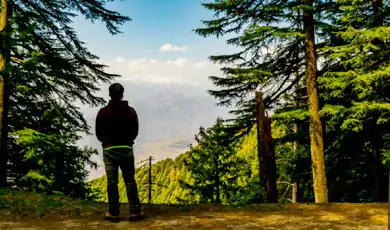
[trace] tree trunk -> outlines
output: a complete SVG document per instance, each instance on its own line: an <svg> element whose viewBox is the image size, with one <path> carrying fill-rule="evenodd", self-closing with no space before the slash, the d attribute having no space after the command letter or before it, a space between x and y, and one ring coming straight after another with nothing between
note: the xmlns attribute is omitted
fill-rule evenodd
<svg viewBox="0 0 390 230"><path fill-rule="evenodd" d="M314 29L313 6L313 0L303 0L304 5L305 5L303 18L305 35L306 73L306 77L308 100L310 115L310 140L312 164L313 184L316 203L328 203L328 196L327 181L325 169L323 135L322 124L319 113L319 99L317 83L317 70Z"/></svg>
<svg viewBox="0 0 390 230"><path fill-rule="evenodd" d="M381 157L375 145L373 147L373 156L374 160L373 169L373 176L375 192L374 197L374 201L377 202L381 202L382 200L382 186L381 182L382 174L382 170Z"/></svg>
<svg viewBox="0 0 390 230"><path fill-rule="evenodd" d="M259 167L259 174L265 200L266 203L277 203L276 171L276 164L275 155L271 132L271 125L269 119L265 115L265 110L262 98L262 93L257 91L256 96L256 109L257 131L257 136Z"/></svg>
<svg viewBox="0 0 390 230"><path fill-rule="evenodd" d="M374 17L373 22L373 26L382 26L383 24L384 19L383 14L383 1L381 0L371 0L372 8L373 6Z"/></svg>
<svg viewBox="0 0 390 230"><path fill-rule="evenodd" d="M151 155L149 158L148 178L148 203L149 207L151 207L152 197L152 160L153 160Z"/></svg>
<svg viewBox="0 0 390 230"><path fill-rule="evenodd" d="M11 14L11 8L7 0L1 0L0 19L0 133L0 187L7 187L7 171L8 155L7 151L8 129L8 104L9 99L8 84L10 61L10 39L8 19Z"/></svg>
<svg viewBox="0 0 390 230"><path fill-rule="evenodd" d="M266 172L267 176L268 188L267 199L268 203L278 203L277 194L278 196L277 187L276 166L275 145L272 137L271 124L271 120L266 115L265 119L264 130L263 141L265 149L266 160L267 170Z"/></svg>
<svg viewBox="0 0 390 230"><path fill-rule="evenodd" d="M389 176L388 181L388 230L390 230L390 169L389 167L388 178Z"/></svg>
<svg viewBox="0 0 390 230"><path fill-rule="evenodd" d="M63 191L67 189L68 188L64 187L65 183L64 183L65 181L63 176L65 172L65 157L63 152L61 151L62 152L57 152L55 162L55 181L54 188L58 191Z"/></svg>
<svg viewBox="0 0 390 230"><path fill-rule="evenodd" d="M375 162L373 166L374 171L375 183L375 200L379 202L383 200L382 191L382 186L381 181L383 173L384 174L382 170L383 166L381 160L381 155L378 151L378 147L377 140L379 139L374 137L376 136L373 136L372 143L373 154L374 162ZM371 0L374 15L373 16L373 24L371 24L375 27L382 26L384 22L383 7L383 1L381 0ZM383 42L378 39L374 39L372 43L378 46L383 48L384 46ZM372 133L375 133L374 129Z"/></svg>
<svg viewBox="0 0 390 230"><path fill-rule="evenodd" d="M216 204L220 204L221 203L220 196L220 180L219 169L218 154L215 154L217 155L213 157L215 157L214 160L216 170L215 175L215 180L216 194L216 198L215 202Z"/></svg>

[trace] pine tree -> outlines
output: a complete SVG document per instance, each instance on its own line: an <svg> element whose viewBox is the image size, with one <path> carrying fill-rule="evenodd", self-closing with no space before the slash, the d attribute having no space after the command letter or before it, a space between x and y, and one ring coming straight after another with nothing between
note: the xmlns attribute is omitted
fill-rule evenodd
<svg viewBox="0 0 390 230"><path fill-rule="evenodd" d="M19 101L18 106L25 105L25 111L21 111L17 106L11 107L10 114L10 128L11 130L9 144L10 148L9 171L8 178L12 178L12 185L21 188L43 192L51 193L54 191L60 192L77 197L85 198L88 192L85 181L87 174L86 165L96 167L96 164L90 160L91 155L98 154L96 150L86 147L82 148L78 146L78 141L83 137L79 134L84 132L83 127L78 125L72 116L68 116L66 107L49 102L44 102L38 103L34 101L29 101L28 93L24 93L23 101ZM25 117L22 121L19 117Z"/></svg>
<svg viewBox="0 0 390 230"><path fill-rule="evenodd" d="M2 31L2 37L7 36L9 45L7 50L1 49L2 57L7 57L8 51L12 58L5 59L4 65L9 74L9 86L3 89L10 92L9 96L3 97L2 102L5 106L11 100L15 101L19 109L23 109L23 105L18 104L21 99L17 88L22 88L31 94L32 103L38 103L49 102L53 104L60 104L67 109L64 116L72 117L85 133L88 129L86 123L74 103L76 101L94 106L101 104L104 100L93 95L99 88L98 83L109 81L119 75L106 73L103 65L97 63L98 57L88 51L77 37L76 33L70 26L72 20L79 12L91 21L102 20L111 34L116 34L120 32L118 26L130 19L104 7L107 1L101 0L83 1L79 0L71 1L45 1L41 0L37 1L25 0L21 1L3 0L3 4L8 3L8 8L11 16L7 18L12 31L8 34ZM0 179L3 185L7 179L5 167L7 163L7 132L2 132L0 147L1 171ZM3 121L7 121L8 114L4 106L2 120L3 127L7 127ZM6 42L2 39L3 48Z"/></svg>
<svg viewBox="0 0 390 230"><path fill-rule="evenodd" d="M77 145L77 141L81 138L71 133L59 134L48 134L40 133L34 130L27 129L12 133L15 136L19 154L12 154L11 163L18 163L9 165L12 172L10 175L14 177L14 184L17 188L32 191L43 192L51 194L58 192L71 196L85 199L88 195L88 186L86 183L87 170L85 166L88 165L96 167L96 164L90 160L91 155L97 154L97 151L88 147L81 148ZM17 161L17 157L22 158Z"/></svg>
<svg viewBox="0 0 390 230"><path fill-rule="evenodd" d="M326 104L322 112L329 121L330 126L333 131L341 134L338 140L334 140L334 146L348 146L349 151L344 147L345 154L349 154L362 163L353 165L355 171L367 176L367 178L361 177L360 180L366 180L368 189L375 188L370 193L375 195L374 201L387 200L385 192L387 180L385 170L381 162L389 158L387 144L390 104L390 86L389 82L390 70L390 63L388 58L390 54L389 38L390 26L389 22L390 16L390 7L388 2L379 0L365 1L351 1L339 1L340 11L338 18L334 23L338 30L335 36L341 42L330 44L321 51L327 56L320 82Z"/></svg>
<svg viewBox="0 0 390 230"><path fill-rule="evenodd" d="M191 146L189 154L189 158L186 162L186 164L191 173L193 180L191 184L183 182L183 186L191 190L196 194L199 194L201 203L214 203L218 204L223 203L229 203L234 202L241 188L238 183L238 179L245 171L246 166L244 161L236 156L235 157L234 146L230 141L229 135L224 132L222 119L218 118L215 124L208 129L200 128L199 132L195 138L197 142L196 146Z"/></svg>

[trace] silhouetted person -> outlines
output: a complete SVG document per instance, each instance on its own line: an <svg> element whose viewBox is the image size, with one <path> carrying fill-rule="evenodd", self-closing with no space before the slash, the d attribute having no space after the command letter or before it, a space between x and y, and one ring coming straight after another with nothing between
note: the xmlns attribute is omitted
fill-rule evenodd
<svg viewBox="0 0 390 230"><path fill-rule="evenodd" d="M111 220L119 220L120 208L118 186L118 169L120 166L125 184L130 207L129 210L130 220L143 219L143 214L141 208L137 189L137 185L134 177L135 173L133 145L134 141L138 134L139 125L136 111L128 105L128 101L123 100L124 87L120 84L116 83L109 86L109 94L111 99L106 107L100 109L96 118L96 136L103 146L103 157L107 178L107 189L109 206L109 210L106 214L106 219Z"/></svg>

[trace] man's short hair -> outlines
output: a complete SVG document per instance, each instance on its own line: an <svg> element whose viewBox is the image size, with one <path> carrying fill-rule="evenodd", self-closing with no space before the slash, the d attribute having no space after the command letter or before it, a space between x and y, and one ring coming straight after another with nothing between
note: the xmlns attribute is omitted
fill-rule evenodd
<svg viewBox="0 0 390 230"><path fill-rule="evenodd" d="M115 83L111 85L110 84L109 91L109 96L110 96L112 100L120 100L123 96L124 91L124 87L120 84L119 83Z"/></svg>

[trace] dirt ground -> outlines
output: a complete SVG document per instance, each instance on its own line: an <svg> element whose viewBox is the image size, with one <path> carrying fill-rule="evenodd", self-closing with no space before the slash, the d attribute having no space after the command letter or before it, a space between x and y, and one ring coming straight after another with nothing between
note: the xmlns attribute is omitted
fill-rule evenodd
<svg viewBox="0 0 390 230"><path fill-rule="evenodd" d="M145 207L147 219L139 222L130 222L124 219L118 223L113 223L104 221L105 205L98 209L93 210L75 215L64 215L62 214L38 217L34 217L24 216L16 217L0 215L0 229L38 230L45 229L157 229L251 229L305 229L309 230L332 229L348 230L353 229L387 229L387 204L337 204L325 205L303 204L269 205L265 204L242 208L208 206L188 207L160 206L156 205L149 209ZM122 213L126 214L126 207L122 206Z"/></svg>

